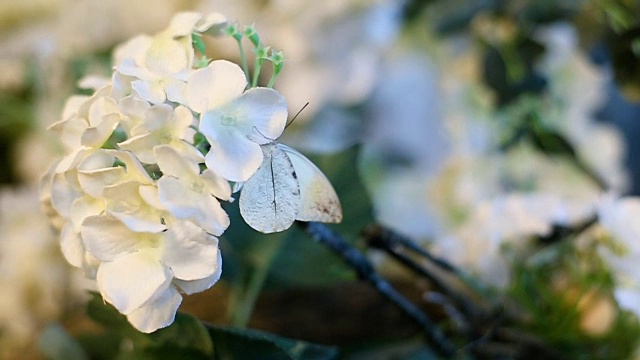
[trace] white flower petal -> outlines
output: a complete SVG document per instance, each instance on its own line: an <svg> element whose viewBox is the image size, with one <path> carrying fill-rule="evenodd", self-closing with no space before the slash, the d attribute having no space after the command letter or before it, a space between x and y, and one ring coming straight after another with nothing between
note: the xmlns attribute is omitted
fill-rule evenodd
<svg viewBox="0 0 640 360"><path fill-rule="evenodd" d="M155 157L153 150L154 147L160 145L160 139L152 133L148 133L130 138L125 141L118 144L119 148L129 151L133 153L138 157L141 162L148 164L152 164L156 162Z"/></svg>
<svg viewBox="0 0 640 360"><path fill-rule="evenodd" d="M197 25L196 30L202 33L204 32L212 36L221 35L223 30L226 26L228 22L227 17L222 14L218 13L210 13L206 18Z"/></svg>
<svg viewBox="0 0 640 360"><path fill-rule="evenodd" d="M216 107L227 103L241 95L245 88L247 83L245 75L241 68L237 65L231 62L224 60L217 60L210 63L207 67L196 70L190 73L187 80L187 86L185 90L185 97L186 105L196 112L203 113Z"/></svg>
<svg viewBox="0 0 640 360"><path fill-rule="evenodd" d="M286 124L288 114L286 101L281 95L274 90L269 88L254 88L247 91L234 101L229 106L225 106L237 119L238 127L245 136L249 136L250 139L260 144L265 144L276 140L282 133Z"/></svg>
<svg viewBox="0 0 640 360"><path fill-rule="evenodd" d="M187 108L183 106L179 106L175 108L173 113L173 117L168 125L172 125L173 130L172 135L179 139L184 139L188 129L194 122L194 118L192 112Z"/></svg>
<svg viewBox="0 0 640 360"><path fill-rule="evenodd" d="M63 228L60 236L61 242L61 250L65 258L71 265L79 268L82 267L85 254L85 249L79 233L75 230L73 225L71 222L67 222Z"/></svg>
<svg viewBox="0 0 640 360"><path fill-rule="evenodd" d="M69 218L71 215L71 208L74 201L82 195L81 191L70 184L65 173L60 174L54 174L51 178L51 186L50 190L52 207L57 211L59 215L65 218Z"/></svg>
<svg viewBox="0 0 640 360"><path fill-rule="evenodd" d="M201 192L195 192L189 189L187 185L179 179L169 176L163 176L158 182L159 197L161 203L174 217L185 220L187 219L192 220L208 232L215 235L221 235L229 225L229 219L217 200L209 194Z"/></svg>
<svg viewBox="0 0 640 360"><path fill-rule="evenodd" d="M167 32L174 37L180 37L190 35L193 31L197 23L202 19L202 14L195 12L183 12L175 15L171 20Z"/></svg>
<svg viewBox="0 0 640 360"><path fill-rule="evenodd" d="M148 204L157 209L165 209L160 202L158 192L158 188L153 185L141 185L139 188L139 193L142 199Z"/></svg>
<svg viewBox="0 0 640 360"><path fill-rule="evenodd" d="M135 328L144 333L150 333L170 325L174 322L176 313L182 300L180 293L172 286L171 286L151 300L127 315L127 319Z"/></svg>
<svg viewBox="0 0 640 360"><path fill-rule="evenodd" d="M231 188L229 182L220 176L210 169L206 169L201 175L201 179L205 187L207 193L209 193L220 199L228 201L231 197Z"/></svg>
<svg viewBox="0 0 640 360"><path fill-rule="evenodd" d="M73 95L68 98L65 103L62 114L62 120L67 120L73 116L77 116L79 110L82 104L84 104L91 97L83 95Z"/></svg>
<svg viewBox="0 0 640 360"><path fill-rule="evenodd" d="M203 291L208 289L216 283L220 279L222 272L222 259L221 254L218 250L217 257L217 263L216 271L211 275L205 278L197 280L187 281L176 279L173 280L173 284L179 288L183 292L188 295Z"/></svg>
<svg viewBox="0 0 640 360"><path fill-rule="evenodd" d="M64 147L67 153L79 150L81 146L81 138L83 133L89 128L89 124L85 119L78 117L70 117L49 126L48 130L52 132L57 136Z"/></svg>
<svg viewBox="0 0 640 360"><path fill-rule="evenodd" d="M149 80L136 80L131 83L132 89L142 98L148 101L153 104L161 104L166 100L166 96L164 88L160 82Z"/></svg>
<svg viewBox="0 0 640 360"><path fill-rule="evenodd" d="M189 37L187 43L175 40L170 34L165 33L154 37L152 43L145 56L144 65L150 71L154 74L159 75L164 79L169 79L175 74L188 69L191 65L189 52L192 53L191 44L191 38ZM164 84L163 80L161 83Z"/></svg>
<svg viewBox="0 0 640 360"><path fill-rule="evenodd" d="M159 104L153 106L145 113L144 120L144 124L146 128L150 131L154 131L162 128L167 126L171 122L173 113L173 106L166 104Z"/></svg>
<svg viewBox="0 0 640 360"><path fill-rule="evenodd" d="M175 149L170 146L162 145L164 146L158 146L154 148L155 155L158 165L163 173L164 175L187 179L197 178L199 172L199 168L198 164L187 160L178 153Z"/></svg>
<svg viewBox="0 0 640 360"><path fill-rule="evenodd" d="M123 74L128 75L132 75L125 70L124 72L119 68L127 58L133 64L137 63L142 64L144 56L152 42L152 37L145 35L139 35L122 44L117 47L114 52L114 63L119 71ZM127 66L127 68L131 68L133 66Z"/></svg>
<svg viewBox="0 0 640 360"><path fill-rule="evenodd" d="M78 171L78 180L84 191L91 196L97 198L102 197L104 188L124 180L126 175L125 169L121 167L111 167L103 169L87 171Z"/></svg>
<svg viewBox="0 0 640 360"><path fill-rule="evenodd" d="M104 188L104 194L105 198L109 199L108 206L108 213L119 220L132 231L137 232L141 232L158 233L166 230L166 226L162 224L162 213L155 207L147 203L142 197L140 193L140 183L133 181L130 181Z"/></svg>
<svg viewBox="0 0 640 360"><path fill-rule="evenodd" d="M171 222L167 232L163 233L163 244L164 246L162 256L163 263L171 269L175 277L184 280L195 280L207 277L214 273L217 269L218 247L218 240L214 237L206 233L203 229L188 221L180 221L178 222Z"/></svg>
<svg viewBox="0 0 640 360"><path fill-rule="evenodd" d="M116 157L125 164L126 170L128 175L130 179L135 180L143 184L154 184L153 180L148 174L139 160L133 153L126 151L107 150L108 153Z"/></svg>
<svg viewBox="0 0 640 360"><path fill-rule="evenodd" d="M111 261L125 254L135 252L141 249L156 246L159 240L158 235L150 233L138 233L134 232L127 227L119 220L110 216L100 215L86 218L81 225L81 235L85 248L95 257L103 261Z"/></svg>
<svg viewBox="0 0 640 360"><path fill-rule="evenodd" d="M210 150L205 157L205 162L208 167L228 180L233 181L245 181L249 178L256 172L263 160L263 154L259 145L252 141L235 132L230 131L224 134L218 134L217 140L210 138L208 139L211 145Z"/></svg>
<svg viewBox="0 0 640 360"><path fill-rule="evenodd" d="M162 293L170 286L171 276L169 269L162 265L155 250L143 250L137 252L123 255L110 262L103 262L98 269L97 276L97 286L106 301L110 303L123 314L129 314L141 306L156 295Z"/></svg>
<svg viewBox="0 0 640 360"><path fill-rule="evenodd" d="M70 219L74 226L76 230L79 230L81 225L85 218L101 214L105 209L105 203L104 199L99 199L88 196L82 196L75 200L71 206Z"/></svg>

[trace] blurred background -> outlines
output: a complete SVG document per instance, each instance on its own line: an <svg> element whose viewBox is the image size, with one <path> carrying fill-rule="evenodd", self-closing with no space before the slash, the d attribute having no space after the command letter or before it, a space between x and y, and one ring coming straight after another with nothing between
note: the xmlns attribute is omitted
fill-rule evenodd
<svg viewBox="0 0 640 360"><path fill-rule="evenodd" d="M639 345L640 283L636 263L618 259L619 252L609 250L618 233L594 223L609 198L640 196L640 49L640 2L621 0L481 0L330 1L258 0L214 1L196 0L138 1L108 0L0 0L0 285L0 358L55 357L59 337L103 331L83 314L90 285L65 262L38 198L38 181L60 152L58 142L45 129L59 118L67 97L82 92L76 84L86 75L110 75L112 49L135 34L160 32L177 11L219 12L241 25L254 24L264 43L285 53L285 67L274 87L288 100L290 118L308 104L280 140L308 155L331 180L342 202L344 223L331 227L368 255L378 270L411 300L446 324L447 331L456 334L457 311L435 295L433 283L391 260L388 252L373 249L369 230L372 223L411 239L467 274L464 282L491 306L499 304L515 314L507 322L553 348L565 358L631 359ZM242 223L235 203L225 205L233 224L220 240L224 262L223 280L207 292L186 297L181 309L207 322L259 329L307 341L341 347L345 358L424 358L434 354L419 338L420 329L371 287L358 281L355 271L298 229L269 236L257 233ZM216 38L207 43L208 57L238 60L234 41ZM640 229L632 215L618 226L628 229L627 255L640 260ZM89 337L80 338L81 353L90 358L116 358L121 350L99 348Z"/></svg>

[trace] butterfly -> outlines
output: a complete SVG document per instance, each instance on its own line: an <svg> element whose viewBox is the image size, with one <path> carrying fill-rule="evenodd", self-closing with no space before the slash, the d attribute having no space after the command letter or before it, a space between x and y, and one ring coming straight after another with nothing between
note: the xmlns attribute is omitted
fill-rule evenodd
<svg viewBox="0 0 640 360"><path fill-rule="evenodd" d="M239 200L239 206L241 215L247 224L256 230L265 233L270 233L283 231L289 228L295 220L304 221L312 221L336 223L342 221L342 209L337 195L330 182L320 170L307 158L297 151L283 144L273 142L262 146L264 156L262 164L255 174L243 184Z"/></svg>

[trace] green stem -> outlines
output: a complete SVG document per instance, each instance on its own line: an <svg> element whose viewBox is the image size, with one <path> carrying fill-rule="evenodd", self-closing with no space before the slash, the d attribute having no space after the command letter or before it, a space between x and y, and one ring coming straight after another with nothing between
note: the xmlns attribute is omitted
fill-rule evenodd
<svg viewBox="0 0 640 360"><path fill-rule="evenodd" d="M254 70L253 79L251 82L251 87L256 87L258 82L260 71L261 73L262 62L263 64L263 59L259 58L257 58L255 62L255 66Z"/></svg>
<svg viewBox="0 0 640 360"><path fill-rule="evenodd" d="M244 328L247 326L252 314L259 295L270 271L271 265L279 252L284 242L284 236L280 236L271 240L272 246L264 251L261 257L264 261L260 264L257 264L251 275L249 282L242 297L237 305L232 318L232 324L237 327Z"/></svg>
<svg viewBox="0 0 640 360"><path fill-rule="evenodd" d="M236 39L238 45L241 61L241 65L247 79L247 83L251 81L251 79L245 54L241 39Z"/></svg>
<svg viewBox="0 0 640 360"><path fill-rule="evenodd" d="M273 73L267 85L268 88L273 88L274 85L277 77L277 74L275 73Z"/></svg>

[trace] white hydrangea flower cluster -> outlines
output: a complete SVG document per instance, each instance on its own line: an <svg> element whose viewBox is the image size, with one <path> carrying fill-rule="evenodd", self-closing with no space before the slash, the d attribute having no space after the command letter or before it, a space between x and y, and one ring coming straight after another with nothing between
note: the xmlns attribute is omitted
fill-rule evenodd
<svg viewBox="0 0 640 360"><path fill-rule="evenodd" d="M168 28L152 36L142 35L131 39L116 50L113 76L89 96L74 96L68 100L61 120L50 127L64 146L64 156L50 168L42 183L42 196L61 231L61 245L64 256L73 265L84 269L86 276L96 279L97 287L103 298L126 316L131 324L142 332L152 332L172 323L183 294L190 294L208 289L221 277L221 258L217 239L229 225L229 219L219 201L232 201L232 191L229 181L238 182L246 181L256 172L263 160L261 146L278 138L284 130L287 117L287 105L283 97L271 88L255 87L247 90L247 75L238 65L224 60L204 61L196 56L193 41L203 34L219 35L228 27L226 17L216 13L205 17L196 13L180 13L173 18Z"/></svg>

